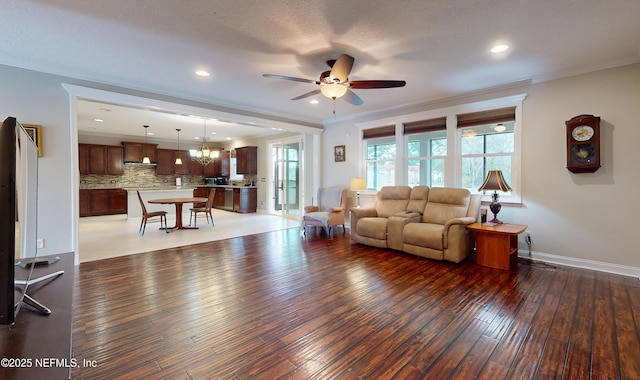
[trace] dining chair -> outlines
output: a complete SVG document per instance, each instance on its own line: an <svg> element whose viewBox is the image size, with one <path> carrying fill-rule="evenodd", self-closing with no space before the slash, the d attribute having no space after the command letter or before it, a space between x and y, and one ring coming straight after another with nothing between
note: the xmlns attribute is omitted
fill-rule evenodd
<svg viewBox="0 0 640 380"><path fill-rule="evenodd" d="M197 226L197 212L204 212L207 219L207 225L210 217L212 226L214 225L211 209L212 209L214 199L216 191L216 188L212 188L209 193L207 200L204 207L194 207L190 209L190 220L189 225L191 225L193 219L194 226Z"/></svg>
<svg viewBox="0 0 640 380"><path fill-rule="evenodd" d="M144 202L139 191L137 191L137 195L139 200L142 211L142 217L141 224L139 229L139 233L143 236L146 228L147 220L154 217L159 217L160 221L161 229L164 221L164 227L166 232L168 233L167 218L167 211L161 211L147 212Z"/></svg>

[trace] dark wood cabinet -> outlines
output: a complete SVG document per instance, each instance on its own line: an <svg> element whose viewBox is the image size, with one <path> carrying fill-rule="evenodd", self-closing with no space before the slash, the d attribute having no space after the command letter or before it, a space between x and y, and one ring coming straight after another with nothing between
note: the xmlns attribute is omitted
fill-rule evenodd
<svg viewBox="0 0 640 380"><path fill-rule="evenodd" d="M89 155L89 173L96 174L106 174L106 147L102 145L90 145L88 153Z"/></svg>
<svg viewBox="0 0 640 380"><path fill-rule="evenodd" d="M152 163L157 163L157 144L153 144L134 142L124 142L123 140L122 144L124 147L124 161L132 163L141 163L144 157L147 155Z"/></svg>
<svg viewBox="0 0 640 380"><path fill-rule="evenodd" d="M178 150L174 150L174 165L175 174L180 175L186 175L190 174L190 162L191 160L188 151ZM175 165L175 161L178 157L181 159L182 163L181 165Z"/></svg>
<svg viewBox="0 0 640 380"><path fill-rule="evenodd" d="M204 173L202 164L200 162L193 158L189 157L189 174L191 175L195 175L202 176Z"/></svg>
<svg viewBox="0 0 640 380"><path fill-rule="evenodd" d="M127 213L127 192L122 189L81 189L80 194L79 205L81 217L88 216L93 216L119 214L123 214Z"/></svg>
<svg viewBox="0 0 640 380"><path fill-rule="evenodd" d="M256 212L257 206L257 188L234 188L233 194L234 200L233 205L234 203L233 209L235 212L244 213L251 213Z"/></svg>
<svg viewBox="0 0 640 380"><path fill-rule="evenodd" d="M122 147L114 146L106 146L107 160L107 174L118 175L124 175L124 150Z"/></svg>
<svg viewBox="0 0 640 380"><path fill-rule="evenodd" d="M218 165L217 169L220 173L216 176L226 177L230 177L230 151L226 150L221 150L220 153L219 158L216 160Z"/></svg>
<svg viewBox="0 0 640 380"><path fill-rule="evenodd" d="M116 146L89 144L79 144L78 150L79 152L79 168L80 174L99 174L120 175L124 174L123 148Z"/></svg>
<svg viewBox="0 0 640 380"><path fill-rule="evenodd" d="M106 190L92 190L91 195L91 211L92 215L105 215L109 213L109 201L110 199L109 194L109 190L105 189Z"/></svg>
<svg viewBox="0 0 640 380"><path fill-rule="evenodd" d="M191 160L187 151L183 151L166 149L157 149L156 152L157 162L156 171L156 175L186 175L190 174L190 168ZM180 157L183 163L182 165L176 165L175 162L177 157Z"/></svg>
<svg viewBox="0 0 640 380"><path fill-rule="evenodd" d="M127 204L128 206L127 197L127 191L120 189L109 189L109 214L127 214Z"/></svg>
<svg viewBox="0 0 640 380"><path fill-rule="evenodd" d="M157 165L155 170L156 175L172 175L175 171L174 167L175 165L173 157L173 150L163 149L156 149Z"/></svg>
<svg viewBox="0 0 640 380"><path fill-rule="evenodd" d="M79 193L79 213L81 217L83 216L87 216L91 215L91 194L92 190L80 190Z"/></svg>
<svg viewBox="0 0 640 380"><path fill-rule="evenodd" d="M225 206L225 188L223 187L217 187L216 190L215 197L214 195L213 207L223 209Z"/></svg>
<svg viewBox="0 0 640 380"><path fill-rule="evenodd" d="M85 144L79 144L78 148L79 158L79 170L80 174L89 174L89 160L90 162L89 153L89 145Z"/></svg>
<svg viewBox="0 0 640 380"><path fill-rule="evenodd" d="M236 171L238 174L249 175L257 175L257 146L248 146L246 147L236 148Z"/></svg>

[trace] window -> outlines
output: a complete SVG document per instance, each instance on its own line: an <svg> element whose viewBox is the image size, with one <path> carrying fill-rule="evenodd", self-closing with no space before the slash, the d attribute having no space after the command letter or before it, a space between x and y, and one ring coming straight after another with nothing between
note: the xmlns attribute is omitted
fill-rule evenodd
<svg viewBox="0 0 640 380"><path fill-rule="evenodd" d="M473 127L461 128L460 133L461 169L461 187L469 189L472 193L477 193L479 188L482 184L489 170L494 169L501 169L506 182L512 184L512 175L513 157L515 152L514 147L514 121L500 124L507 129L503 130L495 124L481 125Z"/></svg>
<svg viewBox="0 0 640 380"><path fill-rule="evenodd" d="M379 190L384 186L391 186L395 184L396 164L396 154L395 125L384 126L363 130L363 138L366 142L365 146L366 152L365 165L367 189L375 190Z"/></svg>
<svg viewBox="0 0 640 380"><path fill-rule="evenodd" d="M372 139L367 140L367 156L365 161L366 167L366 175L367 189L372 189L379 190L384 186L392 186L395 182L395 170L396 148L395 137L388 137L384 138Z"/></svg>
<svg viewBox="0 0 640 380"><path fill-rule="evenodd" d="M445 159L447 155L446 120L446 116L441 118L408 123L404 124L404 133L406 137L407 175L407 184L412 187L418 185L426 185L432 187L443 187L445 184Z"/></svg>
<svg viewBox="0 0 640 380"><path fill-rule="evenodd" d="M520 111L526 93L517 95L442 108L429 110L413 114L368 122L359 125L363 134L363 163L368 189L377 190L386 185L396 185L467 188L473 193L477 193L490 169L500 169L513 191L501 195L503 202L519 203L521 199L520 187L520 132L521 128ZM378 126L386 123L395 123L384 127Z"/></svg>
<svg viewBox="0 0 640 380"><path fill-rule="evenodd" d="M514 126L515 122L515 107L497 109L457 115L458 134L460 141L460 149L461 171L460 186L476 193L486 177L489 169L501 169L507 183L512 183L512 171L515 146Z"/></svg>

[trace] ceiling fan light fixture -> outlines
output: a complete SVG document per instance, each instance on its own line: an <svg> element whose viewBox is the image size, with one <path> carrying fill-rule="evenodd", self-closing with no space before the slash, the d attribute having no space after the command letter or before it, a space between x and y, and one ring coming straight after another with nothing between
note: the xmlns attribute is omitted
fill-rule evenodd
<svg viewBox="0 0 640 380"><path fill-rule="evenodd" d="M332 99L336 99L341 97L345 95L348 89L345 85L341 84L333 83L329 83L331 84L326 84L321 87L321 93L326 97Z"/></svg>
<svg viewBox="0 0 640 380"><path fill-rule="evenodd" d="M491 52L495 54L498 54L507 51L509 48L509 46L505 44L498 44L491 48Z"/></svg>

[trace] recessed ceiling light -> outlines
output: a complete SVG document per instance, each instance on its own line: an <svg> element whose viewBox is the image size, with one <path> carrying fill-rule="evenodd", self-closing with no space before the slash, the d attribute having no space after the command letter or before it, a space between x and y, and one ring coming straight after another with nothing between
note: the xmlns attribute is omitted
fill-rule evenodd
<svg viewBox="0 0 640 380"><path fill-rule="evenodd" d="M231 138L229 137L227 137L226 140L231 140Z"/></svg>
<svg viewBox="0 0 640 380"><path fill-rule="evenodd" d="M103 122L104 120L99 118L95 118L94 121L99 122Z"/></svg>
<svg viewBox="0 0 640 380"><path fill-rule="evenodd" d="M155 134L152 132L148 132L147 135L152 136Z"/></svg>
<svg viewBox="0 0 640 380"><path fill-rule="evenodd" d="M317 104L320 102L316 99L312 100L311 99L310 104Z"/></svg>
<svg viewBox="0 0 640 380"><path fill-rule="evenodd" d="M195 74L202 77L206 77L210 76L209 72L208 72L204 70L199 70L195 72Z"/></svg>
<svg viewBox="0 0 640 380"><path fill-rule="evenodd" d="M505 44L501 44L497 45L492 48L491 47L491 52L495 54L504 52L509 49L509 46Z"/></svg>

